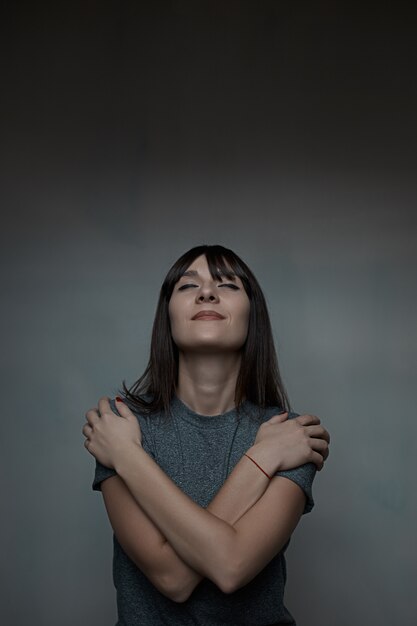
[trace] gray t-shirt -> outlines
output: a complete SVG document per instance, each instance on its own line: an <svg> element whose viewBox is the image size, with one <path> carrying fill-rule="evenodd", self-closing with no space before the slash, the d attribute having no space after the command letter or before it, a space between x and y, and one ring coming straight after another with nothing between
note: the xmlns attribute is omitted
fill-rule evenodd
<svg viewBox="0 0 417 626"><path fill-rule="evenodd" d="M213 583L207 579L202 580L185 603L175 603L160 593L129 558L113 535L114 554L113 559L113 580L117 592L118 626L166 626L274 625L278 624L295 626L295 621L283 604L284 589L286 580L285 546L253 580L233 593L225 594ZM258 408L247 400L238 415L236 409L217 416L204 416L193 412L176 395L171 403L173 418L162 413L147 415L134 411L141 427L143 447L180 489L202 507L206 507L213 498L243 454L253 444L260 424L279 412L279 408L271 407L262 412L260 418ZM314 504L311 490L316 468L314 464L308 463L292 470L277 472L297 483L305 491L306 499L304 513L311 511ZM101 490L101 482L117 472L96 462L93 490ZM112 399L111 405L113 412L118 412ZM289 418L297 417L297 413L290 413Z"/></svg>

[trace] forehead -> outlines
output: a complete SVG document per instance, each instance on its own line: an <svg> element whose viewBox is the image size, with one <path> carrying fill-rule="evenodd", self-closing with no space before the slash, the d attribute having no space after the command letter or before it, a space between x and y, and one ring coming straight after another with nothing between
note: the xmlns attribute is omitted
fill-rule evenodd
<svg viewBox="0 0 417 626"><path fill-rule="evenodd" d="M185 270L182 274L182 276L210 276L210 267L205 255L201 255L194 260ZM213 272L217 273L220 276L226 276L231 280L237 279L237 277L226 260L222 259L221 258L221 262L217 264L217 266L211 268Z"/></svg>
<svg viewBox="0 0 417 626"><path fill-rule="evenodd" d="M193 260L192 262L188 267L186 271L189 270L198 270L196 271L202 270L200 271L207 270L209 268L207 259L205 255L202 255Z"/></svg>

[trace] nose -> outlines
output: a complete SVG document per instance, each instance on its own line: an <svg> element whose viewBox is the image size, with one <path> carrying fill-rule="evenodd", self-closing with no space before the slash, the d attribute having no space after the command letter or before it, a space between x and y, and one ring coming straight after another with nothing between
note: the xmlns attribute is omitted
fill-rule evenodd
<svg viewBox="0 0 417 626"><path fill-rule="evenodd" d="M196 295L196 302L203 302L207 301L211 302L215 302L219 300L218 295L215 289L210 285L206 285L201 287Z"/></svg>

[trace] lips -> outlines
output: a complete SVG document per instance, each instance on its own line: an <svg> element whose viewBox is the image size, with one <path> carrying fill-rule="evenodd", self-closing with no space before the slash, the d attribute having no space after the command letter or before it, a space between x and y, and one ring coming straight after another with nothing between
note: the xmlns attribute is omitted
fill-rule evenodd
<svg viewBox="0 0 417 626"><path fill-rule="evenodd" d="M206 320L213 319L224 319L226 318L217 312L212 310L203 310L205 311L200 311L192 318L193 320L202 319L208 319Z"/></svg>

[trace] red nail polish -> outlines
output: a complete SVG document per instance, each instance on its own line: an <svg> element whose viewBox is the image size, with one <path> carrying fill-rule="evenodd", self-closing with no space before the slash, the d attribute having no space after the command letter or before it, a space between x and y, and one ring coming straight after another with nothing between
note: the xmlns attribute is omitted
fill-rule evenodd
<svg viewBox="0 0 417 626"><path fill-rule="evenodd" d="M122 398L118 396L115 397L116 401L123 402L124 402Z"/></svg>

